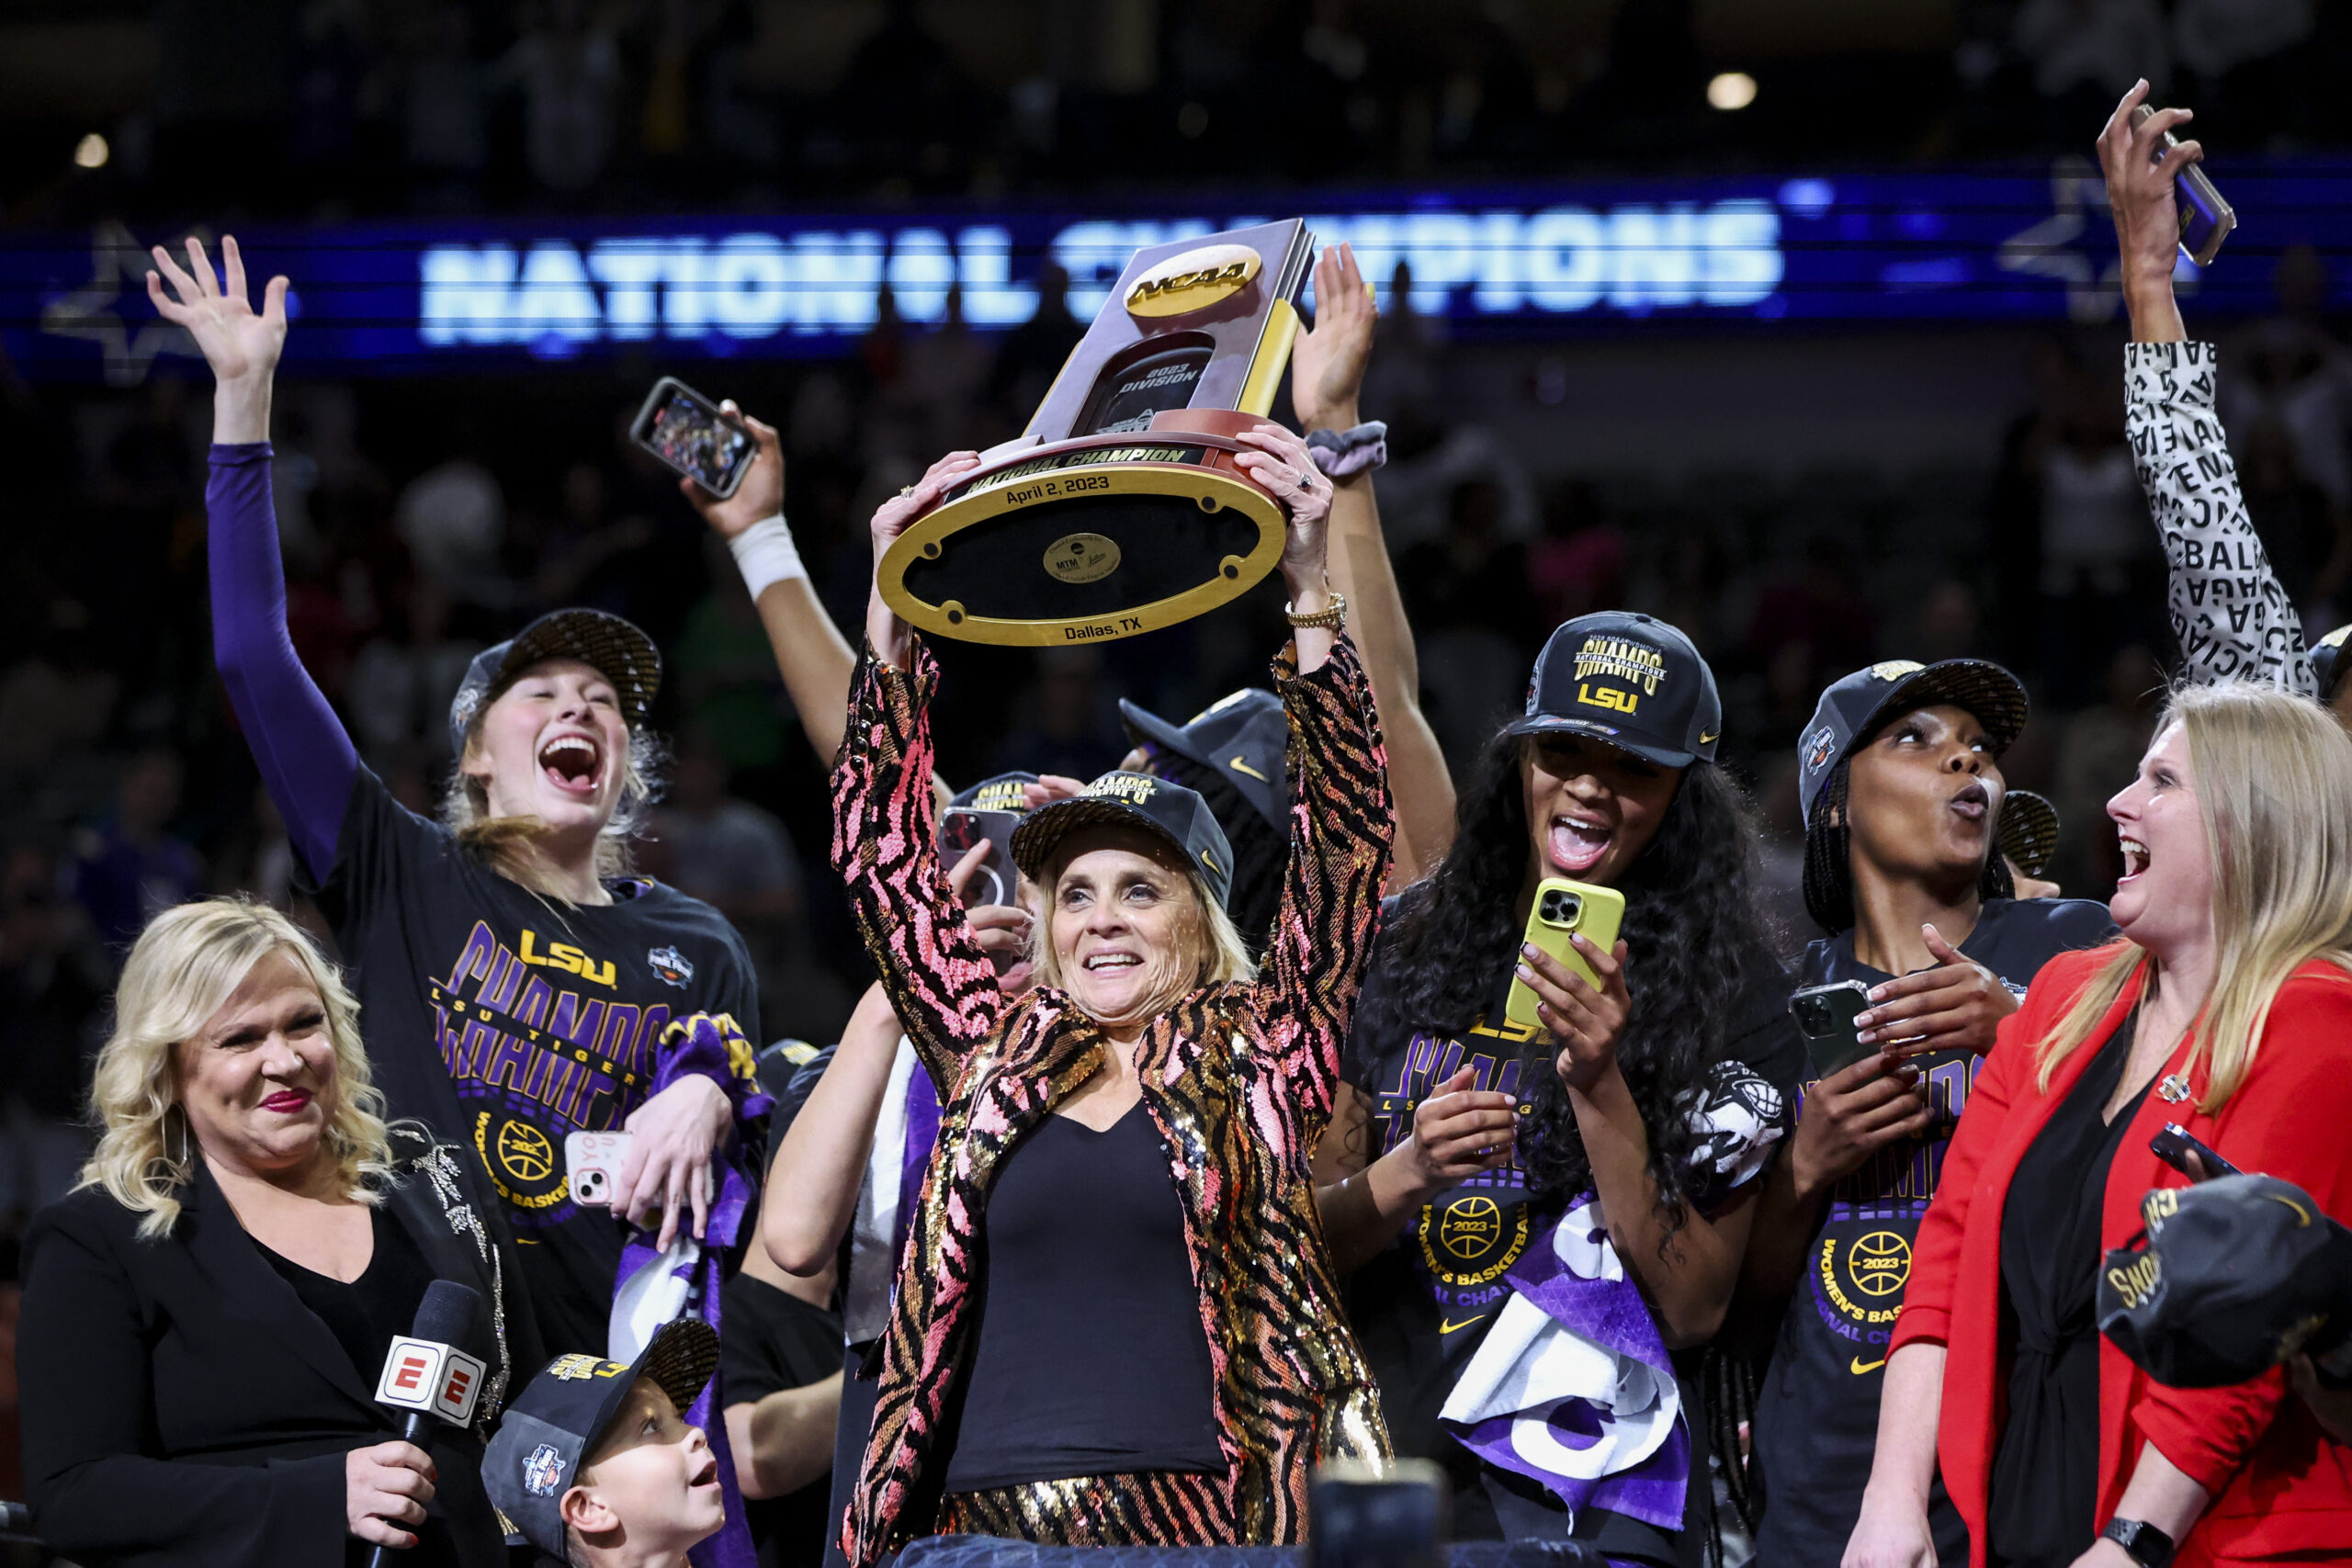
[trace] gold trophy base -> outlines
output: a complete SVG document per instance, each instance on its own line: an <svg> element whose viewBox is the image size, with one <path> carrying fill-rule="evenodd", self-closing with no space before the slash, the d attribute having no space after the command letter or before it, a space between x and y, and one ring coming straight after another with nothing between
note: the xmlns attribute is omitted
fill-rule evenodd
<svg viewBox="0 0 2352 1568"><path fill-rule="evenodd" d="M877 569L877 587L895 613L925 633L954 639L1007 646L1064 646L1114 639L1165 628L1227 604L1259 583L1280 561L1287 525L1281 506L1232 463L1244 447L1230 433L1256 423L1256 416L1216 410L1172 410L1159 414L1148 430L1088 437L1027 448L974 474L892 543Z"/></svg>

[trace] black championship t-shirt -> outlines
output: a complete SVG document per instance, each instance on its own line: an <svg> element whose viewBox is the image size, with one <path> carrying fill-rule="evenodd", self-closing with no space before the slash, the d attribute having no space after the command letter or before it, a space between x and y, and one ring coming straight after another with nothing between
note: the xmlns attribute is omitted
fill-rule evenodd
<svg viewBox="0 0 2352 1568"><path fill-rule="evenodd" d="M1440 1412L1511 1289L1502 1276L1555 1216L1532 1203L1524 1169L1516 1158L1506 1168L1476 1175L1427 1204L1393 1243L1351 1276L1347 1290L1351 1320L1378 1384L1396 1453L1437 1461L1453 1480L1453 1529L1457 1540L1527 1532L1523 1522L1542 1512L1543 1497L1525 1507L1489 1491L1522 1492L1533 1484L1485 1467L1438 1421ZM1536 1076L1552 1068L1550 1035L1488 1016L1460 1038L1394 1026L1385 993L1395 980L1376 950L1343 1066L1345 1078L1368 1105L1369 1156L1376 1159L1408 1137L1419 1102L1465 1065L1476 1069L1475 1089L1512 1094L1521 1115L1529 1114ZM1802 1075L1803 1042L1786 1010L1787 978L1775 961L1759 952L1751 966L1758 978L1739 1002L1724 1056L1745 1064L1789 1098ZM1685 1410L1693 1436L1693 1499L1703 1510L1707 1487L1702 1412L1684 1379ZM1659 1541L1593 1534L1608 1521L1579 1518L1573 1532L1626 1558L1652 1555ZM1657 1538L1654 1529L1625 1520L1634 1535Z"/></svg>
<svg viewBox="0 0 2352 1568"><path fill-rule="evenodd" d="M1931 1093L1935 1117L1928 1138L1897 1142L1836 1185L1809 1252L1805 1275L1786 1312L1754 1417L1754 1448L1763 1470L1765 1504L1756 1561L1763 1568L1808 1568L1839 1560L1855 1523L1873 1455L1883 1365L1911 1268L1913 1245L1981 1058L1962 1048L1915 1056ZM2062 952L2097 946L2117 934L2105 905L2086 900L1990 900L1960 951L2020 993L2043 964ZM1800 987L1855 979L1872 987L1894 977L1858 962L1850 931L1811 944L1802 966ZM1939 1552L1946 1564L1968 1562L1968 1535L1938 1481L1930 1510Z"/></svg>
<svg viewBox="0 0 2352 1568"><path fill-rule="evenodd" d="M573 908L540 898L461 850L449 831L402 808L369 770L357 772L332 874L314 894L349 966L375 1077L393 1117L418 1117L442 1139L475 1150L499 1195L548 1352L604 1354L609 1313L627 1225L603 1208L577 1208L570 1200L563 1143L570 1132L615 1130L648 1096L657 1042L672 1020L699 1012L729 1014L747 1040L759 1040L754 972L741 936L713 908L648 878L615 882L611 906Z"/></svg>

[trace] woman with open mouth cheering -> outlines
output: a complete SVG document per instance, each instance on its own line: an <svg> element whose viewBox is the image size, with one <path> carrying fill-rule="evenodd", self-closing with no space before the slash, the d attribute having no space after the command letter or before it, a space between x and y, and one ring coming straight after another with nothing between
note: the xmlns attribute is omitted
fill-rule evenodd
<svg viewBox="0 0 2352 1568"><path fill-rule="evenodd" d="M1455 1536L1590 1541L1615 1562L1697 1562L1713 1520L1698 1349L1716 1335L1733 1296L1760 1176L1780 1137L1802 1060L1783 971L1768 944L1750 872L1754 835L1739 788L1713 761L1724 713L1712 671L1682 632L1648 615L1611 612L1577 617L1555 631L1534 667L1524 715L1496 733L1460 794L1456 834L1436 872L1394 899L1358 1014L1338 1109L1317 1166L1326 1230L1340 1267L1356 1269L1350 1299L1400 1453L1435 1460L1452 1474ZM1576 948L1600 987L1521 941L1540 882L1553 876L1614 889L1626 898L1623 942L1611 953L1578 935ZM1508 1021L1505 998L1516 972L1539 998L1537 1028Z"/></svg>
<svg viewBox="0 0 2352 1568"><path fill-rule="evenodd" d="M1984 1060L1917 1235L1905 1300L1889 1350L1871 1472L1844 1562L1850 1568L1922 1568L1938 1561L1929 1499L1938 1478L1968 1530L1972 1563L2041 1568L2165 1568L2166 1563L2352 1560L2352 1452L2327 1440L2278 1370L2231 1388L2174 1389L2157 1384L2098 1332L2097 1287L2106 1255L2143 1230L2143 1197L2188 1179L2150 1148L2154 1136L2174 1122L2234 1166L2301 1185L2334 1218L2352 1213L2344 1128L2352 1118L2352 739L2311 701L2245 681L2177 690L2132 781L2107 804L2128 866L2109 905L2122 940L2049 963Z"/></svg>
<svg viewBox="0 0 2352 1568"><path fill-rule="evenodd" d="M520 1282L548 1350L606 1355L609 1317L627 1237L616 1213L656 1230L663 1251L681 1229L705 1235L708 1179L749 1083L750 1051L732 1051L721 1024L673 1029L672 1021L707 1013L757 1039L754 973L741 937L710 907L629 870L629 840L653 794L656 745L645 728L662 671L650 639L622 618L585 609L552 612L475 659L450 708L450 734L458 764L437 823L408 812L368 767L291 647L270 483L269 419L274 370L286 339L285 278L272 278L256 314L235 240L223 240L224 287L199 243L190 240L185 269L159 247L147 286L159 311L192 333L217 376L208 510L216 658L229 694L311 885L356 976L375 1077L392 1115L416 1117L479 1158L501 1197L494 1230L514 1235ZM566 1180L567 1134L624 1128L634 1137L607 1213L574 1204Z"/></svg>

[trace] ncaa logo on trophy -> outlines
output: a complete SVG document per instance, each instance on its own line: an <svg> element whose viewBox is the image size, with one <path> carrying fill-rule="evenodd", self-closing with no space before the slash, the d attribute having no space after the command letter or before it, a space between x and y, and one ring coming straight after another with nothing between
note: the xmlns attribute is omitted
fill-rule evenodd
<svg viewBox="0 0 2352 1568"><path fill-rule="evenodd" d="M983 462L895 541L878 566L878 590L898 614L930 635L1001 645L1050 646L1117 638L1173 625L1227 604L1260 582L1279 562L1287 522L1282 507L1233 462L1246 447L1234 437L1266 415L1288 362L1314 243L1302 220L1289 220L1137 251L1021 437L983 454Z"/></svg>

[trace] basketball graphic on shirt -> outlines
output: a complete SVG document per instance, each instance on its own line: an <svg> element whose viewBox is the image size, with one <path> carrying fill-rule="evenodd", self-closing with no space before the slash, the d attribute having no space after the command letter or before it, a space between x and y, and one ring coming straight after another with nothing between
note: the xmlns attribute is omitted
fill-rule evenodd
<svg viewBox="0 0 2352 1568"><path fill-rule="evenodd" d="M1476 1258L1489 1249L1499 1236L1501 1222L1500 1209L1492 1198L1481 1195L1459 1198L1446 1207L1438 1224L1439 1244L1454 1258L1466 1261Z"/></svg>
<svg viewBox="0 0 2352 1568"><path fill-rule="evenodd" d="M1911 1249L1908 1241L1898 1233L1879 1229L1858 1237L1849 1249L1848 1268L1855 1291L1865 1296L1881 1298L1899 1292L1906 1282L1911 1265Z"/></svg>
<svg viewBox="0 0 2352 1568"><path fill-rule="evenodd" d="M535 1184L548 1180L554 1172L554 1156L550 1141L538 1128L515 1119L507 1119L500 1127L495 1146L498 1161L511 1178L519 1182Z"/></svg>
<svg viewBox="0 0 2352 1568"><path fill-rule="evenodd" d="M1418 1228L1418 1240L1424 1263L1438 1280L1457 1290L1491 1284L1516 1259L1528 1242L1530 1226L1525 1204L1514 1202L1508 1208L1488 1193L1458 1191L1447 1201L1424 1207Z"/></svg>

